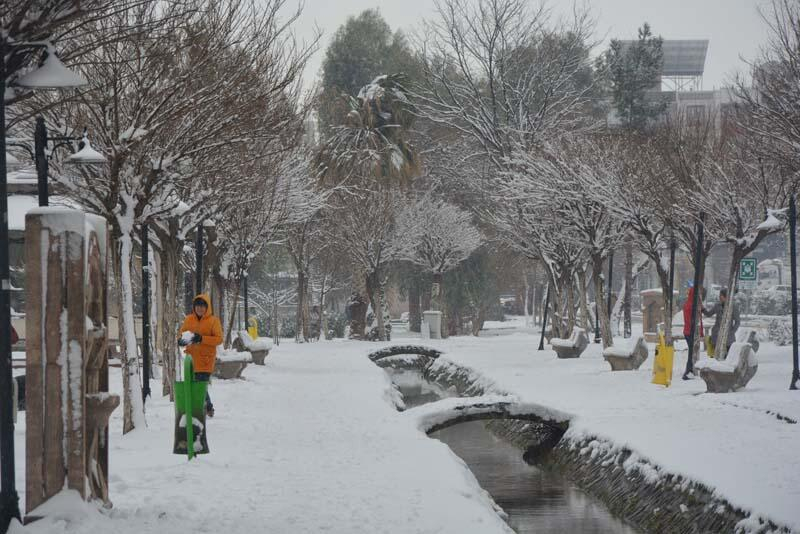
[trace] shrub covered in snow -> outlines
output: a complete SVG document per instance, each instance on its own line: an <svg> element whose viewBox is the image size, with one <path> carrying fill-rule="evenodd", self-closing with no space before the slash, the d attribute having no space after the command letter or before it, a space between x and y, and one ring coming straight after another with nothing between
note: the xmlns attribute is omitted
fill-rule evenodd
<svg viewBox="0 0 800 534"><path fill-rule="evenodd" d="M752 310L755 314L764 315L786 315L790 313L791 309L791 292L785 291L778 291L771 289L769 290L759 290L754 292L751 303Z"/></svg>
<svg viewBox="0 0 800 534"><path fill-rule="evenodd" d="M792 341L792 332L791 323L788 319L776 318L769 323L768 330L769 340L780 346L784 346L790 344Z"/></svg>

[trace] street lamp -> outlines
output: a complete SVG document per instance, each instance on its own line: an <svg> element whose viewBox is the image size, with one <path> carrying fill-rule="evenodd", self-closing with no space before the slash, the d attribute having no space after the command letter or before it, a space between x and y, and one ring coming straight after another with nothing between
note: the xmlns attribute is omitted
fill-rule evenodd
<svg viewBox="0 0 800 534"><path fill-rule="evenodd" d="M8 211L5 103L7 92L6 54L12 48L46 48L46 55L41 66L18 79L17 85L24 88L35 89L46 89L69 88L86 85L87 81L80 75L68 70L58 58L52 45L48 42L8 44L7 37L0 37L0 130L0 487L0 532L6 532L12 519L21 519L15 481L14 448L14 423L12 417L13 404L12 387L10 290L8 239Z"/></svg>
<svg viewBox="0 0 800 534"><path fill-rule="evenodd" d="M23 147L28 151L34 161L37 173L37 184L39 207L45 207L49 205L49 189L48 184L49 168L48 143L54 143L49 152L51 156L57 149L64 146L73 147L77 142L77 151L66 159L65 163L72 165L83 165L88 166L106 163L107 159L90 145L86 128L81 137L63 136L49 136L45 123L44 118L40 116L36 120L34 136L34 148L33 152L26 144L15 142L7 142L8 145Z"/></svg>

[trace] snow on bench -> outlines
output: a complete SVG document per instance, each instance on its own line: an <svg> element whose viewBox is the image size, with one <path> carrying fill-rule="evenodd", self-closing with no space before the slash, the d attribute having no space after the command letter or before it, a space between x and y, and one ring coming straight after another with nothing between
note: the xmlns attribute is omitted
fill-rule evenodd
<svg viewBox="0 0 800 534"><path fill-rule="evenodd" d="M757 358L751 345L747 343L735 342L729 348L726 360L719 360L708 358L699 361L695 364L695 368L707 385L707 392L720 393L732 392L745 387L756 373L758 366Z"/></svg>
<svg viewBox="0 0 800 534"><path fill-rule="evenodd" d="M643 337L639 336L632 344L629 339L621 345L608 347L603 351L603 358L610 364L612 371L629 370L637 370L648 357L648 349Z"/></svg>
<svg viewBox="0 0 800 534"><path fill-rule="evenodd" d="M760 347L760 343L758 339L757 333L755 329L747 328L745 329L739 329L736 336L736 341L749 344L752 348L754 353L757 353Z"/></svg>
<svg viewBox="0 0 800 534"><path fill-rule="evenodd" d="M558 338L553 338L550 342L558 357L563 359L570 358L578 358L589 345L589 340L584 329L578 327L574 327L571 337L566 339Z"/></svg>
<svg viewBox="0 0 800 534"><path fill-rule="evenodd" d="M254 340L247 331L242 330L238 332L238 337L234 340L233 347L240 352L248 352L251 354L253 363L257 365L263 365L266 358L273 346L273 342L270 338L260 337Z"/></svg>
<svg viewBox="0 0 800 534"><path fill-rule="evenodd" d="M402 412L403 417L409 417L416 421L416 425L421 431L429 434L447 427L460 423L478 420L503 419L516 419L527 420L545 424L562 432L566 431L570 417L562 412L531 403L523 403L518 401L517 397L508 395L484 395L476 397L456 397L448 398L418 406Z"/></svg>

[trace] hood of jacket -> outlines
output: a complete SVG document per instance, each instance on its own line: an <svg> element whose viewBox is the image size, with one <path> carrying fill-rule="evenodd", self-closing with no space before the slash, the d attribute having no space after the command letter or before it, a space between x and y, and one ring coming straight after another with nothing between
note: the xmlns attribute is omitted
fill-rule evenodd
<svg viewBox="0 0 800 534"><path fill-rule="evenodd" d="M206 303L207 307L207 311L204 317L213 315L213 311L212 309L210 296L206 293L202 293L195 296L192 301L193 302L198 299L202 300ZM194 314L194 304L192 306L192 311Z"/></svg>

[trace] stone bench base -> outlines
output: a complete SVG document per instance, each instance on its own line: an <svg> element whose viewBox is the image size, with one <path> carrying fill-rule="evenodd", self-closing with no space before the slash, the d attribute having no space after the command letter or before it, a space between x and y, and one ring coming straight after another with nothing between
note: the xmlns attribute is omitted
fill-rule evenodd
<svg viewBox="0 0 800 534"><path fill-rule="evenodd" d="M620 348L610 347L604 350L603 355L604 359L610 364L612 371L635 370L639 368L646 360L648 356L648 350L643 337L639 337L634 346L631 352L626 355L621 354Z"/></svg>
<svg viewBox="0 0 800 534"><path fill-rule="evenodd" d="M706 384L708 393L726 393L735 391L744 388L757 372L758 365L750 367L741 375L735 372L731 373L717 371L707 368L703 368L699 370L700 376Z"/></svg>
<svg viewBox="0 0 800 534"><path fill-rule="evenodd" d="M220 361L218 360L215 367L214 376L221 379L225 380L229 379L240 378L244 369L247 365L247 362L243 361Z"/></svg>
<svg viewBox="0 0 800 534"><path fill-rule="evenodd" d="M579 358L583 351L576 347L561 347L553 346L553 349L556 353L558 358L563 359Z"/></svg>
<svg viewBox="0 0 800 534"><path fill-rule="evenodd" d="M264 351L251 351L252 359L254 364L259 365L265 365L265 358L269 355L269 350Z"/></svg>

